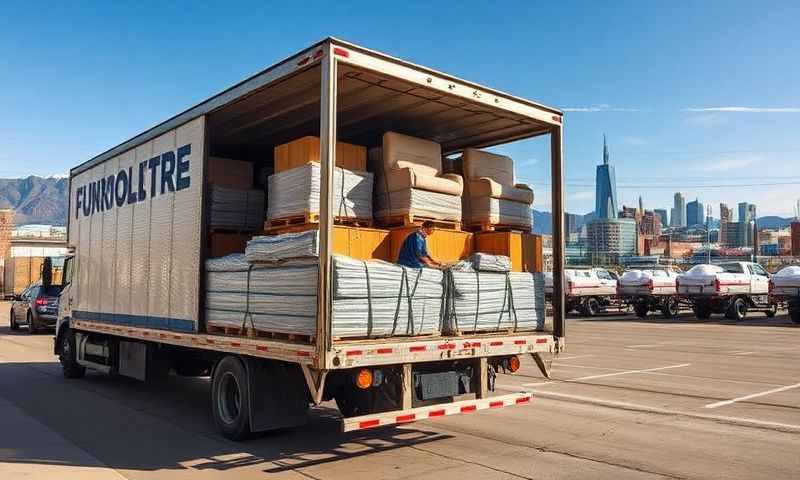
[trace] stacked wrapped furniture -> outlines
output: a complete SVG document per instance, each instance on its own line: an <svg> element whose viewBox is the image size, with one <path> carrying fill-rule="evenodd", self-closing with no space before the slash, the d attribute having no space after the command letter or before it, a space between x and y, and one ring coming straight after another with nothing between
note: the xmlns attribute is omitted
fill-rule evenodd
<svg viewBox="0 0 800 480"><path fill-rule="evenodd" d="M245 329L294 335L315 336L318 280L318 230L309 231L266 237L256 237L248 243L245 255L233 255L206 261L206 323L211 327ZM337 255L332 258L332 336L341 338L354 337L384 337L398 335L424 335L440 333L443 304L443 275L441 271L429 269L412 269L381 261L364 261Z"/></svg>
<svg viewBox="0 0 800 480"><path fill-rule="evenodd" d="M461 197L463 189L463 181L461 176L453 174L443 174L441 146L437 143L392 132L388 132L383 135L382 146L369 150L370 170L375 173L375 216L378 221L385 223L405 223L398 219L428 219L457 222L461 222Z"/></svg>
<svg viewBox="0 0 800 480"><path fill-rule="evenodd" d="M309 216L314 223L319 212L321 169L318 163L309 163L298 167L276 173L270 176L268 182L268 205L267 216L270 221L300 216ZM333 173L333 197L332 212L335 217L343 217L371 221L372 214L373 174L361 171L352 171L337 167Z"/></svg>
<svg viewBox="0 0 800 480"><path fill-rule="evenodd" d="M462 157L462 166L464 174L464 192L463 201L465 224L485 227L497 225L516 227L526 230L532 229L532 215L533 191L528 185L515 183L512 159L508 157L474 149L466 149Z"/></svg>
<svg viewBox="0 0 800 480"><path fill-rule="evenodd" d="M258 190L249 190L231 189L212 185L210 194L211 200L210 226L214 228L251 231L260 230L263 224L264 206L264 193Z"/></svg>
<svg viewBox="0 0 800 480"><path fill-rule="evenodd" d="M458 334L476 332L542 330L545 325L545 309L544 278L541 273L513 272L506 271L511 260L488 255L481 255L470 260L461 262L447 272L447 306L443 331L448 334ZM475 267L490 269L483 271Z"/></svg>

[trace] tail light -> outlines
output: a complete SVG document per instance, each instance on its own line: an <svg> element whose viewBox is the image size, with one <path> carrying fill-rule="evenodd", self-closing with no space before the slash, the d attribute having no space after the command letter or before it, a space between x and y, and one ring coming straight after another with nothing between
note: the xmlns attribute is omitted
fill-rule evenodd
<svg viewBox="0 0 800 480"><path fill-rule="evenodd" d="M719 292L721 291L721 283L719 278L715 278L715 283L714 281L716 291Z"/></svg>
<svg viewBox="0 0 800 480"><path fill-rule="evenodd" d="M768 290L770 294L773 292L775 285L774 286L774 282L771 278L769 281L769 283Z"/></svg>
<svg viewBox="0 0 800 480"><path fill-rule="evenodd" d="M47 300L44 298L40 298L42 297L35 299L35 305L39 306L43 306L47 305Z"/></svg>
<svg viewBox="0 0 800 480"><path fill-rule="evenodd" d="M357 374L355 380L356 386L361 389L366 389L372 386L373 382L373 375L371 370L367 369L361 369Z"/></svg>
<svg viewBox="0 0 800 480"><path fill-rule="evenodd" d="M573 281L568 281L567 284L567 293L572 295L575 285Z"/></svg>
<svg viewBox="0 0 800 480"><path fill-rule="evenodd" d="M508 369L511 373L514 373L519 370L520 366L520 361L519 357L515 356L509 358L507 363Z"/></svg>
<svg viewBox="0 0 800 480"><path fill-rule="evenodd" d="M675 283L676 289L680 288L680 285L679 278L676 278Z"/></svg>
<svg viewBox="0 0 800 480"><path fill-rule="evenodd" d="M651 278L648 280L647 287L651 293L654 289L654 280Z"/></svg>

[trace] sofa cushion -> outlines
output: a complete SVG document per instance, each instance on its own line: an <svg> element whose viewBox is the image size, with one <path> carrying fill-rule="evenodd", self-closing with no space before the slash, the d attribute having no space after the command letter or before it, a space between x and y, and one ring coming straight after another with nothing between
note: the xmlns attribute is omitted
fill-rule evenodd
<svg viewBox="0 0 800 480"><path fill-rule="evenodd" d="M393 132L386 132L383 136L383 168L387 170L405 168L409 168L418 174L434 177L442 173L442 162L441 147L438 143Z"/></svg>
<svg viewBox="0 0 800 480"><path fill-rule="evenodd" d="M488 178L500 184L511 186L515 184L514 179L513 162L509 157L491 153L475 149L465 149L462 157L464 177L468 180L484 177Z"/></svg>
<svg viewBox="0 0 800 480"><path fill-rule="evenodd" d="M441 177L427 175L421 174L409 168L401 168L388 170L382 175L378 175L376 179L376 191L384 191L395 192L411 188L433 192L461 196L463 189L463 181L459 175L447 174Z"/></svg>
<svg viewBox="0 0 800 480"><path fill-rule="evenodd" d="M472 197L490 197L525 203L531 205L534 199L533 191L526 185L509 185L501 184L487 177L472 179L468 180L468 194Z"/></svg>

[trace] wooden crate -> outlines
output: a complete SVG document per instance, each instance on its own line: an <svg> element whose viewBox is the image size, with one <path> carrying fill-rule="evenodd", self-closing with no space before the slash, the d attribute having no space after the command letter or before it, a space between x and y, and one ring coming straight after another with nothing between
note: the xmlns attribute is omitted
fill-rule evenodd
<svg viewBox="0 0 800 480"><path fill-rule="evenodd" d="M208 162L208 183L225 188L244 190L248 190L253 188L254 179L253 168L253 163L249 162L218 157L209 157Z"/></svg>
<svg viewBox="0 0 800 480"><path fill-rule="evenodd" d="M320 138L313 136L306 136L288 143L280 145L274 148L275 173L280 172L304 165L311 162L320 163ZM367 155L367 147L337 141L336 156L336 166L353 171L366 171Z"/></svg>
<svg viewBox="0 0 800 480"><path fill-rule="evenodd" d="M333 229L333 253L339 254L362 260L368 260L377 259L391 261L390 256L390 233L388 230L342 225L335 225Z"/></svg>
<svg viewBox="0 0 800 480"><path fill-rule="evenodd" d="M428 252L433 259L440 262L455 262L469 256L473 250L473 233L439 228L434 228L433 232L427 239L427 246ZM416 226L394 227L390 232L391 246L389 261L396 262L402 245L407 236L420 228Z"/></svg>
<svg viewBox="0 0 800 480"><path fill-rule="evenodd" d="M541 272L543 268L542 239L539 235L517 232L476 232L474 236L474 251L498 255L504 255L510 257L513 271Z"/></svg>
<svg viewBox="0 0 800 480"><path fill-rule="evenodd" d="M253 233L239 233L217 232L210 233L209 250L209 257L221 257L233 253L244 253L247 241L251 240Z"/></svg>

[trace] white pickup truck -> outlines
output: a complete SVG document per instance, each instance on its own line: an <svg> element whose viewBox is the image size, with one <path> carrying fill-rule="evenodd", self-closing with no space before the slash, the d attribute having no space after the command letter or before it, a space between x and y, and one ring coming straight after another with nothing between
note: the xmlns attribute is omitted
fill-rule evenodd
<svg viewBox="0 0 800 480"><path fill-rule="evenodd" d="M763 312L769 317L773 317L777 312L777 304L769 298L769 274L760 264L747 262L729 262L716 265L703 264L695 266L687 272L678 276L677 281L679 297L689 301L697 318L708 319L712 313L723 314L728 318L734 320L742 320L750 310Z"/></svg>
<svg viewBox="0 0 800 480"><path fill-rule="evenodd" d="M774 303L787 303L791 320L795 323L800 323L800 266L790 266L784 268L772 277L770 281L770 295Z"/></svg>
<svg viewBox="0 0 800 480"><path fill-rule="evenodd" d="M578 268L565 270L566 286L565 290L566 302L565 312L577 311L584 316L592 317L611 305L611 301L617 292L617 274L602 268ZM545 276L545 293L548 301L553 292L553 274L548 272Z"/></svg>
<svg viewBox="0 0 800 480"><path fill-rule="evenodd" d="M633 306L635 314L641 318L645 318L650 311L661 311L665 317L673 317L677 315L679 310L679 301L676 282L679 273L671 267L653 267L651 268L635 269L627 271L621 276L618 283L617 294L621 300Z"/></svg>

